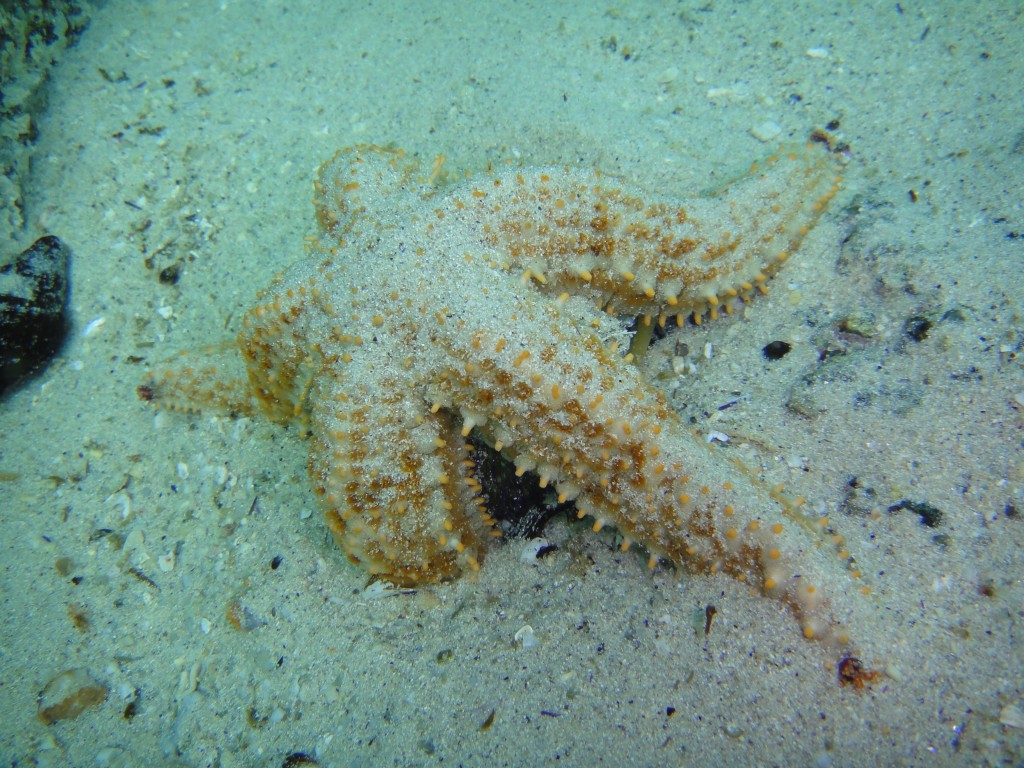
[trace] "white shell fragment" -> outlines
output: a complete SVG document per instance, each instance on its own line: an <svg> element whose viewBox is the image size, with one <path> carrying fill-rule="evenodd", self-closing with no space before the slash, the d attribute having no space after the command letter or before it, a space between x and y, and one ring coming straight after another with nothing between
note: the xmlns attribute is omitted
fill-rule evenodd
<svg viewBox="0 0 1024 768"><path fill-rule="evenodd" d="M768 120L752 127L750 131L754 137L763 142L769 142L775 140L783 131L782 127L774 121Z"/></svg>
<svg viewBox="0 0 1024 768"><path fill-rule="evenodd" d="M514 638L515 642L525 649L533 648L540 643L536 636L532 627L528 624L523 626L515 633Z"/></svg>
<svg viewBox="0 0 1024 768"><path fill-rule="evenodd" d="M521 562L531 562L537 559L539 551L550 544L546 539L537 537L529 540L525 545L520 555Z"/></svg>
<svg viewBox="0 0 1024 768"><path fill-rule="evenodd" d="M106 322L106 317L98 317L87 324L83 331L82 335L85 337L89 337L95 334Z"/></svg>
<svg viewBox="0 0 1024 768"><path fill-rule="evenodd" d="M157 565L160 571L166 573L173 571L175 564L175 555L173 550L163 555L160 555L157 559Z"/></svg>
<svg viewBox="0 0 1024 768"><path fill-rule="evenodd" d="M122 521L127 521L131 516L131 498L126 491L120 490L107 497L104 501L106 503L119 506L119 516Z"/></svg>
<svg viewBox="0 0 1024 768"><path fill-rule="evenodd" d="M672 367L674 375L682 377L697 372L697 367L688 358L676 356L672 358Z"/></svg>
<svg viewBox="0 0 1024 768"><path fill-rule="evenodd" d="M404 594L414 594L417 590L410 588L405 588L396 586L383 580L378 580L370 584L362 591L361 596L365 599L374 600L386 597Z"/></svg>
<svg viewBox="0 0 1024 768"><path fill-rule="evenodd" d="M1000 711L999 720L1001 724L1014 728L1024 728L1024 712L1019 705L1015 703L1004 706Z"/></svg>

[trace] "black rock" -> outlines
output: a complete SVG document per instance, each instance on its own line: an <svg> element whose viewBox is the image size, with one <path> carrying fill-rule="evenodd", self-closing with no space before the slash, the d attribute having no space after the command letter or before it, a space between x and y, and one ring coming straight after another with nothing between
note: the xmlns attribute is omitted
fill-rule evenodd
<svg viewBox="0 0 1024 768"><path fill-rule="evenodd" d="M792 348L791 344L780 340L774 340L762 348L762 353L765 358L772 361L778 360L785 356Z"/></svg>
<svg viewBox="0 0 1024 768"><path fill-rule="evenodd" d="M0 395L5 393L18 382L42 368L59 351L68 331L67 306L69 280L69 253L63 243L56 236L44 236L10 263L0 267Z"/></svg>
<svg viewBox="0 0 1024 768"><path fill-rule="evenodd" d="M925 502L918 502L904 499L897 504L889 507L888 510L890 513L900 511L906 509L918 515L922 524L933 528L938 526L941 522L944 516L942 511L932 505Z"/></svg>

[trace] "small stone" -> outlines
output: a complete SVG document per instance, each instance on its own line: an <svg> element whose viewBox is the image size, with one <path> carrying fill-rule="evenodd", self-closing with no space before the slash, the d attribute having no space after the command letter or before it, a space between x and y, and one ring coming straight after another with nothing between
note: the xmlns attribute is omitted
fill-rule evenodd
<svg viewBox="0 0 1024 768"><path fill-rule="evenodd" d="M763 142L769 142L774 140L781 134L783 130L781 126L773 121L768 120L752 127L750 131L754 137Z"/></svg>
<svg viewBox="0 0 1024 768"><path fill-rule="evenodd" d="M779 360L791 351L792 345L786 341L776 340L768 343L762 350L762 355L768 360L772 361Z"/></svg>
<svg viewBox="0 0 1024 768"><path fill-rule="evenodd" d="M1024 711L1015 703L1004 706L1000 711L999 719L1001 724L1014 728L1024 728Z"/></svg>
<svg viewBox="0 0 1024 768"><path fill-rule="evenodd" d="M902 667L895 664L887 664L884 670L884 674L891 679L897 682L902 682L906 680L907 676Z"/></svg>
<svg viewBox="0 0 1024 768"><path fill-rule="evenodd" d="M722 730L728 738L737 739L742 738L745 732L741 724L734 722L730 722L725 725Z"/></svg>
<svg viewBox="0 0 1024 768"><path fill-rule="evenodd" d="M161 283L167 285L173 285L177 284L180 278L182 267L181 262L177 262L164 268L158 273L158 278Z"/></svg>
<svg viewBox="0 0 1024 768"><path fill-rule="evenodd" d="M87 709L103 702L106 698L108 692L106 688L92 679L85 669L70 669L58 674L48 682L38 697L38 717L43 723L50 725L60 720L75 719Z"/></svg>
<svg viewBox="0 0 1024 768"><path fill-rule="evenodd" d="M66 314L69 275L68 268L69 252L57 237L45 235L10 263L0 267L0 394L18 382L42 368L58 351L66 336L69 326Z"/></svg>
<svg viewBox="0 0 1024 768"><path fill-rule="evenodd" d="M942 511L936 507L926 502L921 502L904 499L897 504L893 505L888 508L888 512L892 513L907 509L920 517L920 522L927 527L935 528L940 524L944 516Z"/></svg>

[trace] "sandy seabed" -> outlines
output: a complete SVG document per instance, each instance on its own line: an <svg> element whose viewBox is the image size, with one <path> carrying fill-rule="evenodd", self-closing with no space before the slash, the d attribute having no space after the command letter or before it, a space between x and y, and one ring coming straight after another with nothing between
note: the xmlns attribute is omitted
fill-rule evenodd
<svg viewBox="0 0 1024 768"><path fill-rule="evenodd" d="M59 359L0 405L0 575L6 620L0 630L0 753L6 766L278 766L302 764L298 752L322 766L1017 765L1024 763L1022 362L1020 357L1024 254L1024 37L1019 3L709 3L557 4L258 2L133 3L110 0L54 72L28 194L23 247L50 232L72 249L72 334ZM840 530L864 568L876 611L854 630L875 679L863 690L837 682L838 652L803 639L791 615L727 578L689 577L666 566L648 572L643 551L618 552L614 533L556 517L543 533L556 550L540 560L522 556L528 543L513 538L490 554L478 578L404 594L376 591L331 542L310 490L301 435L254 419L156 412L135 394L147 370L181 350L229 341L261 288L303 253L303 237L314 233L310 186L317 166L345 145L380 142L468 171L503 161L589 165L666 194L691 195L714 189L781 144L804 141L813 129L827 129L848 157L843 192L768 293L735 317L677 331L656 346L647 365L693 427L755 446L770 482L782 482ZM38 718L40 692L63 671L81 669L107 696L75 718L46 724ZM677 378L669 358L683 342L698 365ZM761 348L778 339L793 347L781 360L767 361ZM932 528L914 510L924 504L942 513ZM717 607L710 633L703 632L706 605Z"/></svg>

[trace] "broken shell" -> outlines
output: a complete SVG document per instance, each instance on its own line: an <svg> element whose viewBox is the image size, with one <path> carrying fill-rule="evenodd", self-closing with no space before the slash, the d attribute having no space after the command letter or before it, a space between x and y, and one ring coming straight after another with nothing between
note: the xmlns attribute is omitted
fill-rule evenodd
<svg viewBox="0 0 1024 768"><path fill-rule="evenodd" d="M157 557L157 564L160 571L166 573L173 571L175 564L175 554L173 550L163 555Z"/></svg>
<svg viewBox="0 0 1024 768"><path fill-rule="evenodd" d="M1002 725L1014 728L1024 728L1024 711L1016 704L1008 704L1000 710L999 720Z"/></svg>
<svg viewBox="0 0 1024 768"><path fill-rule="evenodd" d="M514 638L515 642L521 645L522 648L527 649L535 647L539 642L532 627L527 624L522 627L515 633Z"/></svg>
<svg viewBox="0 0 1024 768"><path fill-rule="evenodd" d="M537 559L540 551L550 545L546 539L537 537L529 540L524 546L520 555L521 562L531 562Z"/></svg>
<svg viewBox="0 0 1024 768"><path fill-rule="evenodd" d="M85 669L72 669L61 672L49 681L40 693L38 699L38 718L48 726L60 720L67 720L76 718L89 707L96 706L104 701L108 693L107 689L91 678Z"/></svg>

